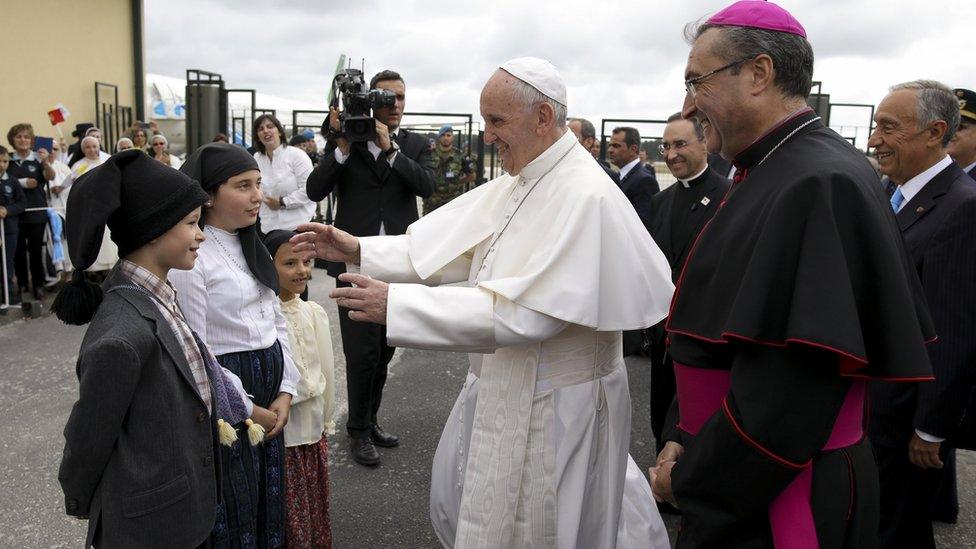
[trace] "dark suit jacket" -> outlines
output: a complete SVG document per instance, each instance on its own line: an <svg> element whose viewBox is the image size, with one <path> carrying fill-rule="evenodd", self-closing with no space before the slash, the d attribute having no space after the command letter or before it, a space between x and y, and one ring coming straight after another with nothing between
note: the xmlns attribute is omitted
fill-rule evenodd
<svg viewBox="0 0 976 549"><path fill-rule="evenodd" d="M723 178L727 178L733 164L728 160L724 159L720 154L708 154L707 161L710 168Z"/></svg>
<svg viewBox="0 0 976 549"><path fill-rule="evenodd" d="M653 197L646 227L667 259L672 270L672 278L676 283L692 242L673 243L671 230L672 220L672 204L681 182L676 183ZM688 221L693 224L692 241L714 214L732 182L710 169L706 173L708 178L701 184L703 195L709 199L708 204L704 206L699 204L691 214Z"/></svg>
<svg viewBox="0 0 976 549"><path fill-rule="evenodd" d="M417 197L427 198L434 192L434 174L431 152L426 139L401 128L395 140L400 148L391 167L383 154L375 161L365 142L352 143L349 156L343 164L337 162L334 155L335 143L329 143L321 161L308 178L306 187L309 198L319 202L334 191L338 202L334 226L357 236L378 236L381 222L387 235L397 235L405 233L407 227L418 218ZM345 271L344 265L330 262L327 270L332 277Z"/></svg>
<svg viewBox="0 0 976 549"><path fill-rule="evenodd" d="M976 181L976 166L969 171L967 175L972 179L975 181Z"/></svg>
<svg viewBox="0 0 976 549"><path fill-rule="evenodd" d="M149 296L135 289L107 292L83 339L76 368L80 383L78 400L74 405L64 431L65 443L59 474L67 515L89 517L86 548L96 541L102 547L196 547L209 537L214 524L218 493L217 472L215 468L216 426L197 390L184 353L169 325ZM103 287L107 290L128 282L116 267Z"/></svg>
<svg viewBox="0 0 976 549"><path fill-rule="evenodd" d="M608 162L596 159L597 163L601 166L614 183L619 185L619 172L614 171Z"/></svg>
<svg viewBox="0 0 976 549"><path fill-rule="evenodd" d="M647 226L650 214L651 200L660 190L655 174L639 162L628 172L624 178L619 181L619 186L634 207L643 222Z"/></svg>
<svg viewBox="0 0 976 549"><path fill-rule="evenodd" d="M976 183L953 163L928 182L896 215L908 251L916 267L939 339L928 347L936 380L914 384L890 384L875 382L872 388L872 438L876 443L900 447L905 446L915 429L944 439L956 436L976 375L976 266Z"/></svg>

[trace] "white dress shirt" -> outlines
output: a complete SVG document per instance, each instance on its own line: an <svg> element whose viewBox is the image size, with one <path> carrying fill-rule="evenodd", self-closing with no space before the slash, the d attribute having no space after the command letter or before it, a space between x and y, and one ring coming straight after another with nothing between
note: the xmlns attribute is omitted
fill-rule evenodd
<svg viewBox="0 0 976 549"><path fill-rule="evenodd" d="M629 172L637 166L640 161L639 156L624 166L620 168L619 180L623 181Z"/></svg>
<svg viewBox="0 0 976 549"><path fill-rule="evenodd" d="M261 185L265 196L284 199L284 208L273 210L263 203L260 207L261 228L265 233L275 229L295 230L299 224L309 222L315 214L315 203L307 195L306 182L314 167L306 152L298 148L282 144L274 152L271 158L260 152L255 152L254 157L258 164L261 175Z"/></svg>
<svg viewBox="0 0 976 549"><path fill-rule="evenodd" d="M951 159L947 154L943 159L938 162L924 171L913 177L899 187L904 198L898 209L899 213L924 186L940 172L953 163Z"/></svg>
<svg viewBox="0 0 976 549"><path fill-rule="evenodd" d="M974 162L964 168L963 167L963 171L967 173L967 174L975 168L976 168L976 162Z"/></svg>
<svg viewBox="0 0 976 549"><path fill-rule="evenodd" d="M235 235L207 225L204 231L206 239L201 245L194 268L188 271L171 270L168 278L177 291L177 299L189 325L204 341L216 356L237 352L262 350L272 346L276 340L281 344L284 361L284 371L279 391L295 395L300 376L293 359L285 321L278 298L272 290L262 285L247 268L239 238Z"/></svg>

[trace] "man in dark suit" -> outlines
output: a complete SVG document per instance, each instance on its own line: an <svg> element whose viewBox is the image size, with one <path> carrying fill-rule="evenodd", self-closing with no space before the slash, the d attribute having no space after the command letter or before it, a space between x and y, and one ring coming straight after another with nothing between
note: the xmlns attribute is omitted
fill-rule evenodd
<svg viewBox="0 0 976 549"><path fill-rule="evenodd" d="M711 169L708 163L703 130L697 119L684 119L677 113L668 118L659 151L678 182L653 197L647 228L671 266L673 282L677 282L686 257L693 240L701 229L711 218L729 187L730 181ZM673 364L665 349L664 321L651 329L651 426L660 452L663 447L662 431L669 408L676 391Z"/></svg>
<svg viewBox="0 0 976 549"><path fill-rule="evenodd" d="M650 206L651 198L661 190L654 173L640 162L639 151L641 140L638 130L631 127L618 127L613 130L608 149L608 156L611 162L620 169L619 186L631 203L646 226L649 221Z"/></svg>
<svg viewBox="0 0 976 549"><path fill-rule="evenodd" d="M574 134L581 145L588 151L590 151L594 158L607 174L615 183L619 183L619 174L613 170L608 163L599 159L599 149L597 140L595 134L595 127L589 120L581 118L570 118L566 124ZM598 152L593 153L594 149Z"/></svg>
<svg viewBox="0 0 976 549"><path fill-rule="evenodd" d="M405 233L407 227L418 218L417 197L427 198L435 191L431 151L425 138L399 127L405 102L405 85L401 75L392 71L382 71L371 79L370 88L392 90L396 96L395 106L374 109L377 135L375 141L351 143L339 133L339 113L334 108L322 130L329 138L323 158L307 179L307 193L312 200L321 201L334 190L338 203L335 226L357 236L396 235ZM351 440L350 451L355 461L364 465L379 465L380 458L375 446L392 447L399 445L399 438L386 432L376 422L389 365L395 349L386 345L386 326L349 320L349 309L339 307L340 327L346 360L349 407L347 430ZM334 278L345 271L345 264L329 263L327 272ZM336 280L337 287L350 286L345 282Z"/></svg>
<svg viewBox="0 0 976 549"><path fill-rule="evenodd" d="M966 89L955 89L954 93L959 101L961 118L959 127L948 146L947 151L950 157L972 178L976 181L976 92Z"/></svg>
<svg viewBox="0 0 976 549"><path fill-rule="evenodd" d="M957 437L973 386L976 357L976 321L972 315L976 307L976 254L976 234L972 224L976 214L976 184L945 152L959 123L960 113L957 99L950 89L937 82L921 80L893 86L875 113L876 128L869 141L876 153L881 170L897 186L889 200L921 282L938 338L928 349L936 380L917 384L872 384L870 435L878 462L881 485L881 547L935 548L930 513L936 493L945 480L951 439Z"/></svg>

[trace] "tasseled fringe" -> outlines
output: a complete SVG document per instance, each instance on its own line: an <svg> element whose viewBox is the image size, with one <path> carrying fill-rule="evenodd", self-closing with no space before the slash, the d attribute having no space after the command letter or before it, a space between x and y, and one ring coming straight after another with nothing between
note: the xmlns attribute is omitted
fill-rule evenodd
<svg viewBox="0 0 976 549"><path fill-rule="evenodd" d="M222 419L218 419L217 422L218 432L218 436L220 444L229 447L238 440L238 436L234 427Z"/></svg>
<svg viewBox="0 0 976 549"><path fill-rule="evenodd" d="M247 428L249 440L252 446L256 446L263 441L265 434L265 430L261 425L254 422L250 419L244 420Z"/></svg>

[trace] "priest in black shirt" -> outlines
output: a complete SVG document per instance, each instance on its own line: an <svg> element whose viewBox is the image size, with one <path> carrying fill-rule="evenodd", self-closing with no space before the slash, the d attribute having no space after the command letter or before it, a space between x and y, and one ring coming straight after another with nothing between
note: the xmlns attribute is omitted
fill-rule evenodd
<svg viewBox="0 0 976 549"><path fill-rule="evenodd" d="M703 129L696 119L684 119L679 112L669 118L663 133L663 142L658 146L662 156L677 182L654 196L651 200L647 228L670 264L673 282L677 282L689 248L693 239L712 216L730 186L730 181L712 170L708 163ZM675 395L675 381L672 361L665 351L664 322L651 329L651 426L660 452L664 445L662 430L669 407Z"/></svg>
<svg viewBox="0 0 976 549"><path fill-rule="evenodd" d="M651 474L655 495L678 506L683 514L676 547L876 547L878 542L878 476L870 445L864 438L865 379L931 380L931 368L924 341L935 337L920 286L887 201L864 154L827 127L806 104L812 81L813 52L802 26L790 14L772 2L745 0L726 8L688 32L692 46L685 73L687 94L682 115L702 123L708 149L732 160L736 170L731 189L693 243L678 281L667 326L677 382L678 403L677 426Z"/></svg>

